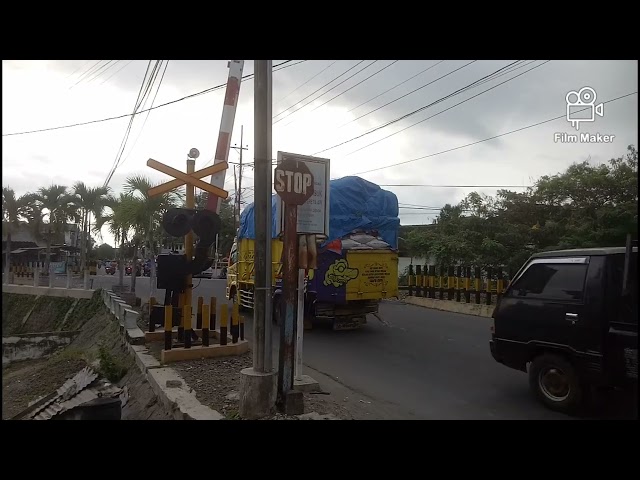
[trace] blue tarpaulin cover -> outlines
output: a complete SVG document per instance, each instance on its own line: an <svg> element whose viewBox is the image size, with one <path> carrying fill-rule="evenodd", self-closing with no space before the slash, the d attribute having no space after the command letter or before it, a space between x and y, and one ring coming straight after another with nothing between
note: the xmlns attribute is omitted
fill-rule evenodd
<svg viewBox="0 0 640 480"><path fill-rule="evenodd" d="M376 230L381 238L395 249L397 249L400 222L399 217L398 201L395 194L385 190L373 183L356 176L350 176L330 181L330 207L329 236L325 244L335 240L343 238L355 230L371 231ZM254 204L250 204L243 211L240 218L239 238L246 238L255 239L254 216ZM272 195L272 226L273 238L276 238L276 214L277 196Z"/></svg>

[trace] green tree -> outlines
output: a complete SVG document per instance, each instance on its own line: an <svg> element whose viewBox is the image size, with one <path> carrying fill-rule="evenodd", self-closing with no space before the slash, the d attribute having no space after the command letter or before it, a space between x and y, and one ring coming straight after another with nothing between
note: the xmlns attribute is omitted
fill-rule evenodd
<svg viewBox="0 0 640 480"><path fill-rule="evenodd" d="M134 265L137 261L138 252L144 245L146 258L153 259L159 253L157 247L163 236L161 224L164 213L169 209L175 207L183 196L175 190L151 198L147 192L156 185L147 177L140 175L136 175L128 177L123 189L132 197L126 205L126 214L133 229L133 234L130 240L133 248L133 255ZM155 262L151 262L151 285L155 285ZM134 269L131 281L131 291L135 293L136 278Z"/></svg>
<svg viewBox="0 0 640 480"><path fill-rule="evenodd" d="M39 220L34 219L42 228L41 233L47 247L47 254L45 262L45 271L49 271L52 244L56 241L61 244L64 243L64 234L70 221L77 223L80 219L77 207L74 202L74 197L68 193L67 188L61 185L52 185L49 187L44 187L39 189L31 198L35 205L34 212L38 212Z"/></svg>
<svg viewBox="0 0 640 480"><path fill-rule="evenodd" d="M102 260L109 260L114 258L115 254L115 250L111 245L104 243L97 248L97 257Z"/></svg>
<svg viewBox="0 0 640 480"><path fill-rule="evenodd" d="M85 269L86 260L90 247L91 217L97 218L100 217L105 203L106 198L110 191L109 187L89 187L83 182L79 181L74 184L73 189L75 199L74 202L79 209L81 218L80 225L82 231L81 242L81 270Z"/></svg>
<svg viewBox="0 0 640 480"><path fill-rule="evenodd" d="M125 249L129 236L132 227L128 204L133 201L133 195L125 193L120 193L118 197L109 194L105 200L105 206L107 210L95 221L94 231L99 234L103 226L107 225L110 232L114 237L116 244L119 244L118 260L119 266L119 286L124 287L124 273Z"/></svg>
<svg viewBox="0 0 640 480"><path fill-rule="evenodd" d="M7 239L6 244L6 249L5 278L8 282L8 276L11 260L10 254L11 250L12 234L21 225L21 219L29 215L29 205L32 199L30 194L24 195L16 198L14 190L7 187L2 187L2 220L3 234L6 234Z"/></svg>
<svg viewBox="0 0 640 480"><path fill-rule="evenodd" d="M551 249L623 245L627 233L632 233L637 239L638 209L638 156L635 147L629 146L626 155L610 160L607 165L595 166L585 162L572 165L564 172L551 176L542 176L531 189L519 193L501 189L494 198L472 192L456 206L447 205L441 211L433 228L411 231L406 238L412 252L436 258L439 263L486 266L506 266L513 272L534 252Z"/></svg>

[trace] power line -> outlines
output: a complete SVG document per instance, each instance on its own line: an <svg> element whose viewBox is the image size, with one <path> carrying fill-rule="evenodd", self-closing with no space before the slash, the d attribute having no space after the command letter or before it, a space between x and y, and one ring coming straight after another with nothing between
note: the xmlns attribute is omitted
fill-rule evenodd
<svg viewBox="0 0 640 480"><path fill-rule="evenodd" d="M393 136L428 120L443 113L469 101L481 95L521 76L549 62L548 60L531 68L500 83L451 106L424 119L414 123L406 127L384 137L357 149L344 156L348 156L389 138Z"/></svg>
<svg viewBox="0 0 640 480"><path fill-rule="evenodd" d="M407 93L368 112L358 117L343 125L344 126L354 122L379 110L400 100L442 79L476 62L478 60L474 60L450 72Z"/></svg>
<svg viewBox="0 0 640 480"><path fill-rule="evenodd" d="M3 137L8 136L22 135L69 128L119 119L130 117L135 114L130 113L112 117L66 125L56 127L52 127L27 131L2 134ZM154 110L160 108L191 98L211 92L226 87L226 83L225 83L204 90L199 92L182 97L151 108L148 110ZM290 64L291 60L288 60L274 66L274 72L297 65L307 61L303 60ZM242 77L243 81L253 80L253 73ZM147 111L146 109L136 113L143 113ZM283 67L276 70L275 68L281 66Z"/></svg>
<svg viewBox="0 0 640 480"><path fill-rule="evenodd" d="M87 81L87 83L94 79L103 69L114 62L114 60L109 60L109 61L100 66L100 67L93 72L92 72L91 76L87 76L81 80L78 81L74 86L78 85L80 83Z"/></svg>
<svg viewBox="0 0 640 480"><path fill-rule="evenodd" d="M105 73L109 70L116 65L122 61L120 60L114 60L116 61L111 60L108 65L105 69L99 72L96 72L87 82L87 84L90 83Z"/></svg>
<svg viewBox="0 0 640 480"><path fill-rule="evenodd" d="M87 60L84 64L77 68L70 74L65 78L67 79L74 75L80 70L86 66L87 64L91 62L91 60Z"/></svg>
<svg viewBox="0 0 640 480"><path fill-rule="evenodd" d="M81 82L83 78L84 78L91 72L101 63L104 61L102 60L98 60L87 70L78 77L78 81L68 89L71 89L76 85Z"/></svg>
<svg viewBox="0 0 640 480"><path fill-rule="evenodd" d="M125 158L122 162L123 165L130 156L134 150L137 143L140 137L150 115L150 111L149 109L145 118L141 128L129 152ZM167 69L168 68L169 60L167 60L165 64L164 69L159 81L154 95L151 103L151 107L154 104L159 91Z"/></svg>
<svg viewBox="0 0 640 480"><path fill-rule="evenodd" d="M375 72L349 88L338 94L309 111L310 113L325 105L330 102L363 83L371 78L376 75L380 73L387 68L398 62L398 60L394 60L394 61L376 72ZM342 83L356 75L372 65L378 61L376 61L368 65L355 74L341 82ZM285 127L295 122L297 120L294 120L282 126ZM341 84L332 87L332 89L336 87Z"/></svg>
<svg viewBox="0 0 640 480"><path fill-rule="evenodd" d="M327 70L336 63L337 63L337 60L336 60L306 81L300 85L288 94L279 100L275 102L274 106L279 103L283 101L302 87L307 84L312 80L314 79Z"/></svg>
<svg viewBox="0 0 640 480"><path fill-rule="evenodd" d="M288 111L289 109L305 100L332 83L347 73L351 70L359 65L365 61L361 60L353 66L351 67L341 74L325 84L313 92L297 102L292 105L286 109L275 115L271 118L274 120L279 116ZM288 116L292 115L294 113L304 107L306 104L301 107L291 112ZM285 118L287 117L282 117Z"/></svg>
<svg viewBox="0 0 640 480"><path fill-rule="evenodd" d="M107 78L102 82L99 84L101 85L105 83L114 76L118 74L119 72L125 68L135 60L131 60L128 62Z"/></svg>
<svg viewBox="0 0 640 480"><path fill-rule="evenodd" d="M103 186L107 187L116 170L127 142L135 116L144 99L143 93L147 84L147 75L149 74L149 70L151 66L151 60L149 60L145 74L134 107L129 123L111 169L105 181Z"/></svg>
<svg viewBox="0 0 640 480"><path fill-rule="evenodd" d="M347 111L347 114L354 110L376 99L392 90L400 86L427 71L444 62L446 60L441 60L427 68L422 70L416 74L401 82L388 89L353 108ZM351 122L347 122L346 124L340 126L339 128Z"/></svg>
<svg viewBox="0 0 640 480"><path fill-rule="evenodd" d="M313 154L314 155L325 152L346 144L389 126L422 111L464 91L465 90L481 81L494 75L498 72L508 67L509 66L505 66L484 77L473 82L429 104L419 108L411 112L372 129L359 135L328 148L322 150ZM454 72L469 65L471 63L465 65L454 71Z"/></svg>
<svg viewBox="0 0 640 480"><path fill-rule="evenodd" d="M395 163L390 165L352 174L350 175L361 175L381 170L406 164L454 151L472 146L481 143L508 135L560 119L566 119L566 113L563 113L562 115L520 128L470 143L424 156L413 159ZM605 105L638 93L635 91L607 101L603 102ZM589 106L576 112L577 113L588 110Z"/></svg>

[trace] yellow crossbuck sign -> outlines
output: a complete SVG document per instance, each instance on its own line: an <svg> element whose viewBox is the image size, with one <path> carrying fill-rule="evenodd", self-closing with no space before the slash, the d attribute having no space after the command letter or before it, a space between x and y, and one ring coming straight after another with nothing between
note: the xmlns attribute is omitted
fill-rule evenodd
<svg viewBox="0 0 640 480"><path fill-rule="evenodd" d="M224 199L228 197L229 193L222 189L201 180L205 176L214 174L226 170L228 166L227 162L222 162L191 173L184 173L155 160L149 159L146 165L152 168L175 178L175 179L154 187L148 190L148 195L152 197L166 193L174 189L186 184L193 186Z"/></svg>

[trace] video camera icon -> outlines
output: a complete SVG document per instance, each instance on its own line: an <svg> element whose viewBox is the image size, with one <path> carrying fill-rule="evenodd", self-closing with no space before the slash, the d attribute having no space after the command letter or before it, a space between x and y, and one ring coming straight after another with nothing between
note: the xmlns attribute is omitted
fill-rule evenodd
<svg viewBox="0 0 640 480"><path fill-rule="evenodd" d="M567 107L566 114L567 121L571 122L574 127L579 130L580 122L594 122L596 114L603 118L603 112L604 104L595 105L597 95L594 89L590 87L584 87L578 91L570 91L566 96Z"/></svg>

